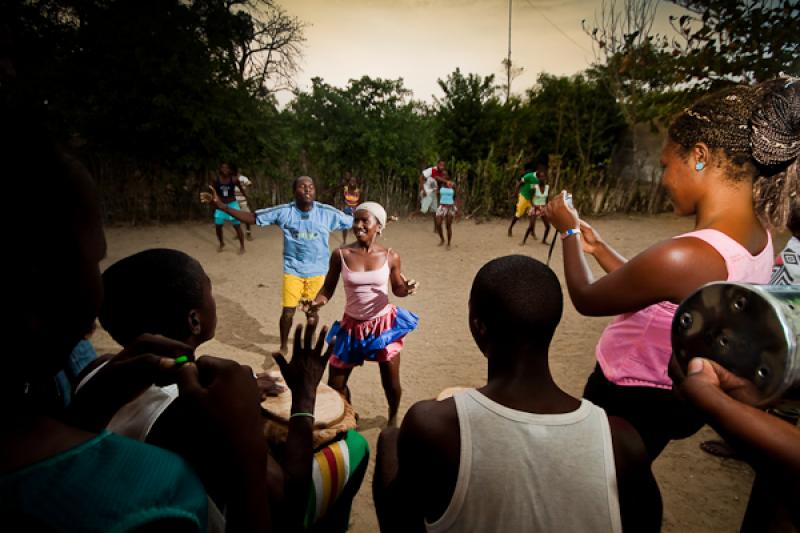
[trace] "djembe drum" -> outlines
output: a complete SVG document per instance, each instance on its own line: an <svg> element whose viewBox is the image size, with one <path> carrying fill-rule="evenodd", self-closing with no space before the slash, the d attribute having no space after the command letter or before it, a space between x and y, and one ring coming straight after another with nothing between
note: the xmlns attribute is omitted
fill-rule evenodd
<svg viewBox="0 0 800 533"><path fill-rule="evenodd" d="M741 283L713 282L700 288L682 302L675 314L672 326L672 346L674 356L685 372L692 357L703 357L715 361L738 376L748 379L757 386L761 399L759 405L765 405L797 392L800 387L800 354L797 349L800 342L800 287L781 285L754 285Z"/></svg>
<svg viewBox="0 0 800 533"><path fill-rule="evenodd" d="M313 444L315 449L320 447L334 440L338 435L356 427L355 413L352 407L337 391L325 384L320 383L318 387L314 411ZM271 396L262 402L262 412L265 418L265 433L270 443L277 444L285 443L287 437L292 398L291 392L286 386L285 390L276 396ZM268 373L285 386L285 381L279 371L275 370Z"/></svg>

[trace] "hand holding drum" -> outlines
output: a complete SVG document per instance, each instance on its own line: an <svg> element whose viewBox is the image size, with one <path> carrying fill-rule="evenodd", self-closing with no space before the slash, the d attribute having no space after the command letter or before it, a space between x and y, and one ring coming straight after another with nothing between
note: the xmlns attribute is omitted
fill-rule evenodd
<svg viewBox="0 0 800 533"><path fill-rule="evenodd" d="M703 286L681 303L672 324L672 343L675 366L673 373L677 386L689 371L689 363L694 358L703 357L752 384L755 391L748 394L751 405L763 406L778 400L791 390L800 387L800 354L798 350L798 336L800 332L800 286L764 286L724 282L714 282Z"/></svg>

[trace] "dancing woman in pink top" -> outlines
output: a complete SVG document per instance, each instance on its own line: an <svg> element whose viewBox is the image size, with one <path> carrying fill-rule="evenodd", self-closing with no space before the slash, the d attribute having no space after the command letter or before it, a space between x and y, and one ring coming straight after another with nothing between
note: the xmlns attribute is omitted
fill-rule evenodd
<svg viewBox="0 0 800 533"><path fill-rule="evenodd" d="M332 253L324 285L313 301L304 304L304 310L313 319L318 309L332 298L341 273L346 297L344 317L332 325L327 341L334 346L329 369L329 385L350 398L347 382L353 368L367 361L379 362L382 385L389 405L388 425L395 425L401 394L399 375L400 357L405 335L416 328L418 317L413 313L390 303L388 295L389 282L395 296L404 297L413 294L418 284L402 275L400 255L376 243L377 238L386 223L386 211L376 202L365 202L355 208L353 228L356 242L342 247Z"/></svg>
<svg viewBox="0 0 800 533"><path fill-rule="evenodd" d="M661 156L663 170L662 182L678 215L695 215L694 231L655 244L629 261L614 250L566 204L563 192L548 204L546 214L563 239L564 272L571 300L580 313L591 316L616 316L603 333L596 348L598 364L586 385L583 396L605 409L607 414L625 417L638 430L654 460L671 439L689 437L703 424L672 392L667 370L671 355L670 326L677 304L705 283L721 280L757 283L769 283L773 253L771 238L762 221L777 228L785 225L790 199L798 190L798 154L800 150L800 81L778 79L755 86L737 86L704 98L682 112L672 123ZM583 253L592 254L607 274L599 279L594 278Z"/></svg>

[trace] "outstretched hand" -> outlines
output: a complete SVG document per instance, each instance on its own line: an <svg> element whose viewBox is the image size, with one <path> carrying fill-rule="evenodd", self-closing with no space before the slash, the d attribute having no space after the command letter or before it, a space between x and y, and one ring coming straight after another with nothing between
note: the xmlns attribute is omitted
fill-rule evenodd
<svg viewBox="0 0 800 533"><path fill-rule="evenodd" d="M225 203L221 201L221 200L217 194L216 189L211 185L209 185L209 189L211 192L211 197L210 202L214 205L219 209L225 208Z"/></svg>
<svg viewBox="0 0 800 533"><path fill-rule="evenodd" d="M328 328L323 326L318 337L317 342L313 344L314 326L308 326L303 335L303 326L299 324L295 330L294 342L291 361L287 362L284 356L278 352L273 354L287 385L292 393L292 410L297 409L312 413L316 395L316 389L322 377L333 349L333 341L323 353L324 343Z"/></svg>
<svg viewBox="0 0 800 533"><path fill-rule="evenodd" d="M413 279L408 279L401 273L401 277L405 285L407 291L407 295L414 295L419 287L419 283Z"/></svg>

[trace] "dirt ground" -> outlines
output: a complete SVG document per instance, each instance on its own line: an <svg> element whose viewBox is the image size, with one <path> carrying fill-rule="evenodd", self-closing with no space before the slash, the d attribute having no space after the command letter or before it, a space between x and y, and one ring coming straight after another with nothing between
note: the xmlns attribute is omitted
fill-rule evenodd
<svg viewBox="0 0 800 533"><path fill-rule="evenodd" d="M468 221L454 225L454 245L450 251L437 246L438 238L432 232L432 224L422 220L403 221L389 225L382 240L401 254L404 272L421 283L417 295L395 302L420 315L419 329L408 336L402 357L401 376L403 387L401 414L415 401L433 397L448 385L479 386L485 383L486 363L472 341L467 324L467 302L470 285L477 270L489 259L508 254L528 254L544 261L548 247L530 239L525 247L520 245L523 223L516 225L514 238L506 237L506 221L497 220L478 224ZM103 268L132 253L152 247L168 247L182 250L200 260L212 281L219 319L216 337L197 352L229 357L260 370L274 366L270 353L277 348L282 264L282 237L278 228L253 228L254 240L246 243L247 253L239 257L231 228L226 227L227 248L218 254L212 224L191 223L143 228L111 228L107 230L108 252ZM664 500L664 531L700 532L737 530L744 512L752 479L752 470L741 462L717 459L700 451L698 443L715 435L707 427L692 438L670 444L653 466ZM589 318L578 315L566 297L564 316L551 348L551 364L555 379L570 393L578 396L595 363L594 346L609 318ZM607 217L592 221L599 232L623 254L630 257L653 242L691 230L692 219L664 215L652 217ZM387 408L376 365L368 365L353 372L350 384L354 405L360 416L360 429L373 449L381 428L385 425ZM354 504L350 531L359 532L378 531L371 495L372 464ZM342 286L321 313L321 324L340 318L344 305ZM100 353L117 350L115 343L100 329L92 339ZM558 245L551 264L563 281L561 254ZM340 243L341 233L331 238L333 247ZM786 240L777 238L776 249Z"/></svg>

